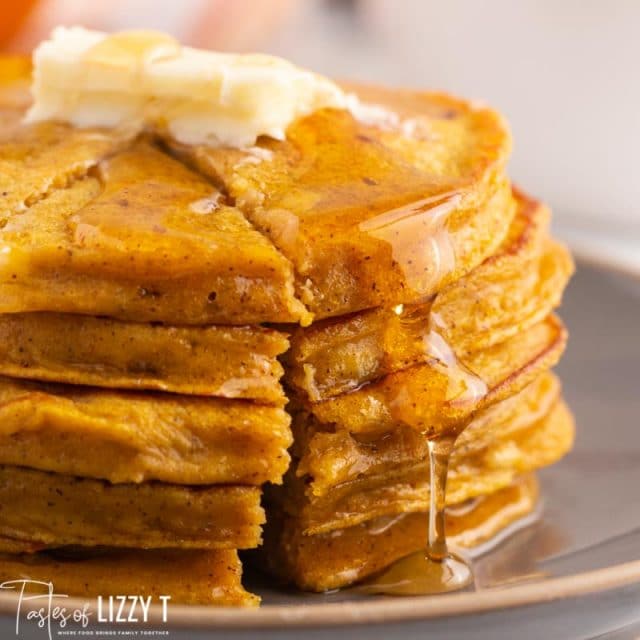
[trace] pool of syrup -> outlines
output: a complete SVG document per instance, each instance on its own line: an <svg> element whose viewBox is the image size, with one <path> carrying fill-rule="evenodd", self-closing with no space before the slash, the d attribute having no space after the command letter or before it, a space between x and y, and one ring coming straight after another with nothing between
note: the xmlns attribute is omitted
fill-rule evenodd
<svg viewBox="0 0 640 640"><path fill-rule="evenodd" d="M470 565L462 558L450 552L447 545L445 515L446 484L449 459L456 439L451 436L428 440L430 479L430 505L428 515L428 533L425 549L410 554L398 560L381 572L357 586L355 590L362 593L404 596L439 594L462 589L473 583L473 574Z"/></svg>

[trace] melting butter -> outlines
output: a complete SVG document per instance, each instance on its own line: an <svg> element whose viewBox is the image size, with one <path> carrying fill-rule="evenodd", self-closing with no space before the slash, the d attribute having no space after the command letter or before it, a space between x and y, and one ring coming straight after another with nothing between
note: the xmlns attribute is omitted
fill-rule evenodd
<svg viewBox="0 0 640 640"><path fill-rule="evenodd" d="M229 54L183 47L169 35L152 31L129 31L110 35L77 27L59 27L34 52L33 106L27 114L27 121L60 120L81 127L149 127L166 131L180 143L244 147L253 145L261 134L283 140L288 125L297 118L327 107L351 109L357 102L328 79L275 57L257 54Z"/></svg>

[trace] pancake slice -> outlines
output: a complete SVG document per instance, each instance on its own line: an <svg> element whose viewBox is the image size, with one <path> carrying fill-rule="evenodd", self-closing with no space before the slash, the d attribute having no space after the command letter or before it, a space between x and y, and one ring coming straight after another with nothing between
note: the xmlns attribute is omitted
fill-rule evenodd
<svg viewBox="0 0 640 640"><path fill-rule="evenodd" d="M0 464L18 465L67 474L106 479L112 482L139 482L155 480L178 484L205 485L221 483L258 485L266 481L279 482L289 463L287 448L291 445L290 417L282 408L255 404L246 401L118 391L0 379Z"/></svg>
<svg viewBox="0 0 640 640"><path fill-rule="evenodd" d="M0 466L0 537L35 543L43 549L68 545L143 548L228 549L257 547L261 539L261 525L266 521L260 503L261 488L228 485L197 487L152 483L113 485L102 481L63 475L10 466Z"/></svg>
<svg viewBox="0 0 640 640"><path fill-rule="evenodd" d="M279 382L283 368L276 358L288 348L286 334L260 327L239 326L175 327L160 325L126 323L110 319L68 314L34 313L0 315L0 375L18 378L122 389L147 389L194 395L257 400L266 403L282 405L286 400Z"/></svg>
<svg viewBox="0 0 640 640"><path fill-rule="evenodd" d="M555 365L563 352L566 342L566 330L558 318L552 316L499 344L459 359L443 341L439 341L440 358L433 364L418 365L393 373L352 392L317 403L303 405L303 410L311 414L318 423L335 425L335 429L343 429L353 433L390 431L404 425L432 437L464 427L474 413L516 393L536 378L539 374Z"/></svg>
<svg viewBox="0 0 640 640"><path fill-rule="evenodd" d="M336 491L337 487L351 485L372 476L379 476L421 463L425 464L428 457L428 445L425 437L411 428L401 427L389 431L360 435L302 420L294 422L295 445L292 451L297 460L290 471L304 484L304 494L310 498L326 496ZM551 372L545 372L518 393L476 414L471 422L457 438L451 460L452 466L471 456L479 456L494 444L533 426L549 414L561 395L560 382Z"/></svg>
<svg viewBox="0 0 640 640"><path fill-rule="evenodd" d="M259 139L257 148L245 150L172 145L174 151L212 179L295 266L298 295L318 320L378 306L420 302L477 265L497 248L507 232L515 208L503 170L510 147L510 136L503 121L495 112L443 95L396 90L375 92L365 87L348 87L363 99L390 111L388 124L359 122L349 112L326 109L291 123L285 140Z"/></svg>
<svg viewBox="0 0 640 640"><path fill-rule="evenodd" d="M275 504L275 511L282 509L295 518L298 526L307 534L320 533L355 525L377 517L426 510L429 504L429 466L425 456L417 456L395 464L370 466L352 479L335 485L321 493L308 489L309 477L286 477L284 489L274 489L269 492L270 504ZM531 471L554 463L566 454L573 444L574 428L572 417L563 401L557 398L545 415L528 424L521 415L519 428L513 430L508 421L493 427L483 438L476 432L475 436L480 441L475 449L459 443L452 453L447 480L447 505L454 504L495 491L510 484L518 474ZM350 460L357 471L358 458ZM370 445L375 452L376 441Z"/></svg>
<svg viewBox="0 0 640 640"><path fill-rule="evenodd" d="M257 562L266 565L271 573L303 590L321 592L349 586L381 570L400 558L424 548L427 537L427 516L423 511L391 517L383 516L358 525L315 535L305 535L295 519L288 518L276 513L270 516L265 531L265 545L255 553ZM534 510L538 496L538 487L534 475L525 475L506 487L448 510L446 515L447 537L452 548L472 548L487 541Z"/></svg>
<svg viewBox="0 0 640 640"><path fill-rule="evenodd" d="M23 154L12 151L10 142L0 145L0 159L18 154L14 173L5 187L16 201L15 206L8 201L0 241L3 258L0 268L0 312L52 311L109 316L132 321L157 321L178 324L241 324L302 321L308 316L301 303L294 298L292 265L234 208L227 205L215 188L175 160L142 141L97 164L92 172L78 176L67 187L44 193L33 202L23 197L20 173L25 171ZM44 174L54 160L42 160ZM50 150L46 139L36 143ZM25 193L34 191L26 184Z"/></svg>
<svg viewBox="0 0 640 640"><path fill-rule="evenodd" d="M122 550L106 549L92 552L59 553L28 555L11 555L0 552L0 582L26 580L53 582L56 592L84 598L95 598L101 595L105 601L110 595L133 594L147 597L152 595L154 604L160 604L159 596L170 596L168 608L176 604L231 606L257 606L260 602L258 597L245 591L241 583L242 567L235 550L198 551L170 550Z"/></svg>
<svg viewBox="0 0 640 640"><path fill-rule="evenodd" d="M434 330L461 357L503 341L542 320L557 306L572 270L572 262L566 249L546 237L549 213L546 207L516 191L518 211L503 245L479 267L442 290L428 304L374 309L346 317L328 320L292 332L290 349L286 355L286 382L314 403L352 390L383 376L417 364L434 360L435 355L430 348L429 335Z"/></svg>

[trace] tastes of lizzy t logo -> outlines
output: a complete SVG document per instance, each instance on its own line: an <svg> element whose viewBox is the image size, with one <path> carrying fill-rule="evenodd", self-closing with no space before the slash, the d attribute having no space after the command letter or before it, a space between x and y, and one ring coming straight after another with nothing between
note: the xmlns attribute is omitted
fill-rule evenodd
<svg viewBox="0 0 640 640"><path fill-rule="evenodd" d="M69 608L53 603L56 599L69 598L68 594L55 594L53 582L20 579L0 583L0 590L8 590L16 592L17 596L15 633L20 636L20 624L23 619L34 622L40 628L47 631L49 640L53 640L54 631L62 630L74 624L84 629L93 621L97 624L112 623L148 623L152 597L139 595L118 595L105 598L98 596L95 612L87 602L81 608ZM159 595L162 622L166 623L168 619L168 603L171 597L167 595Z"/></svg>

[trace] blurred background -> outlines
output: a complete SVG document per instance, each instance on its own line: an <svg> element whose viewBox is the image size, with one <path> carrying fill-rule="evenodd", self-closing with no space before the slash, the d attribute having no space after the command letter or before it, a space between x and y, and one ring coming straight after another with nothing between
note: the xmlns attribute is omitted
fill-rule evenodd
<svg viewBox="0 0 640 640"><path fill-rule="evenodd" d="M640 76L636 67L640 56L640 4L639 0L206 0L11 0L0 3L0 47L5 51L29 52L57 24L77 24L105 30L146 27L168 31L190 45L226 50L269 52L331 76L403 86L438 88L485 101L500 109L510 121L516 143L510 171L514 180L554 207L556 232L570 242L575 251L640 272L640 184L635 163L640 160Z"/></svg>

